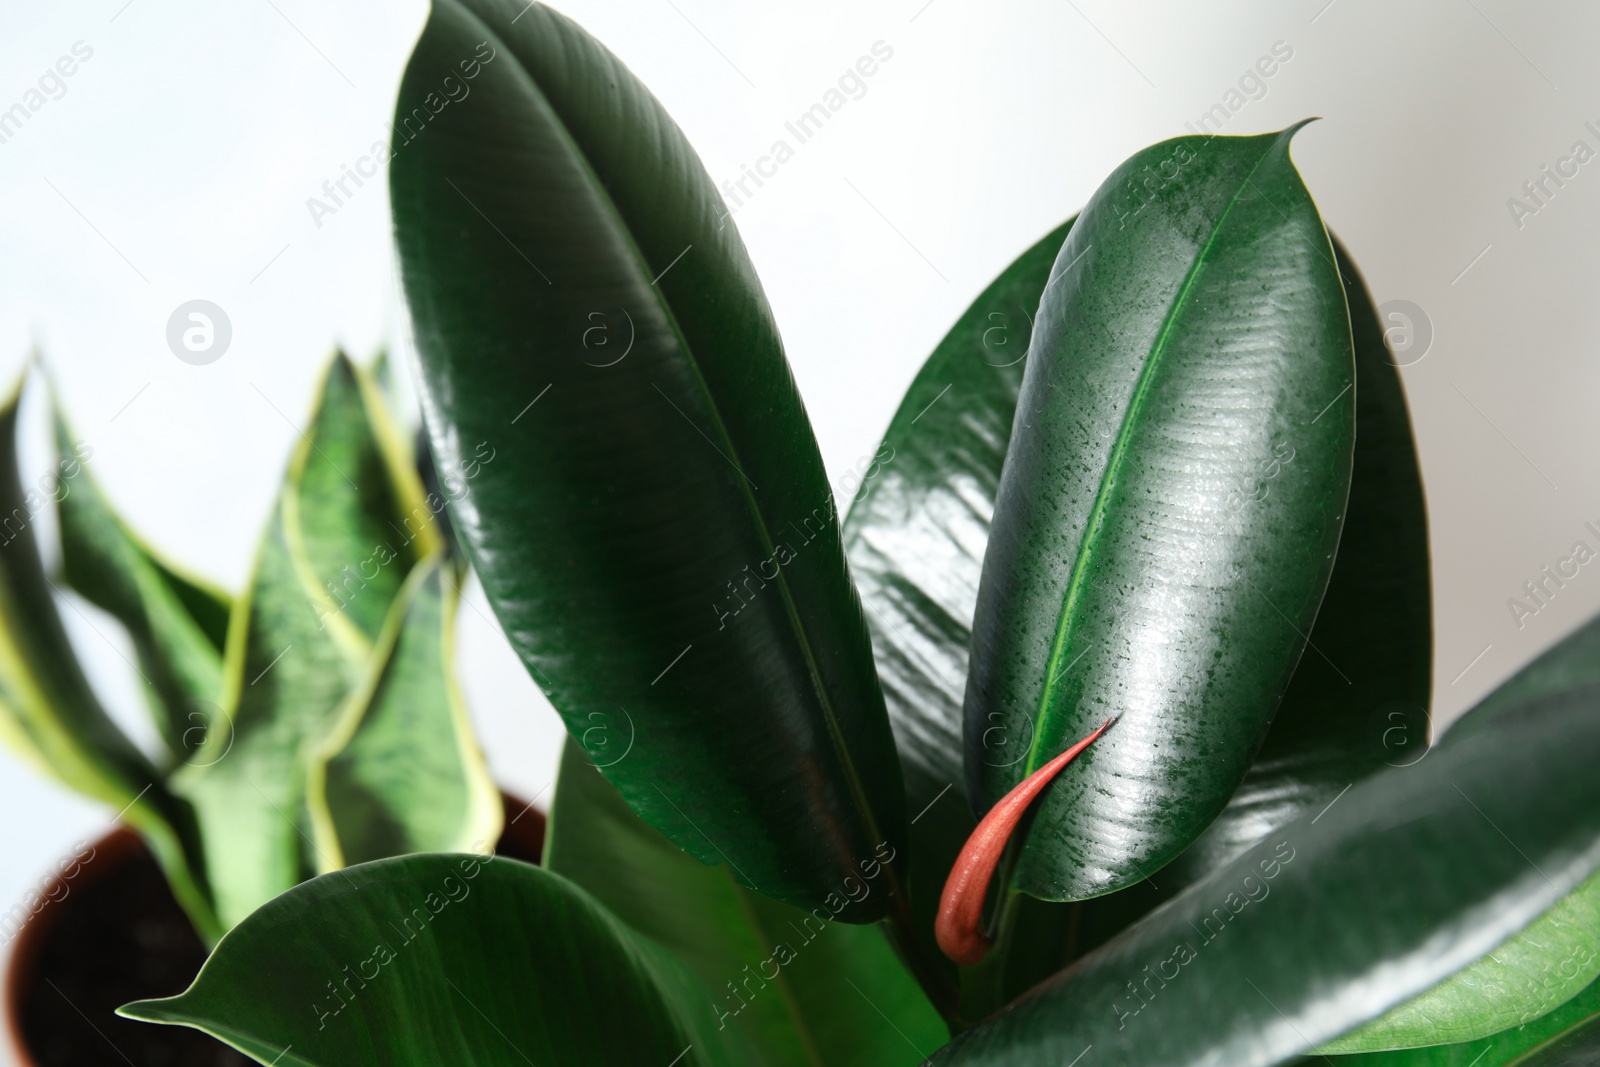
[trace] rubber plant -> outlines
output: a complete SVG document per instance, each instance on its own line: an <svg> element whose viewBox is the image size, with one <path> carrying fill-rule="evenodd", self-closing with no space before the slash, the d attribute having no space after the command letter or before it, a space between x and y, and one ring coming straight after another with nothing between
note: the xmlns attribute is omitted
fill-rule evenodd
<svg viewBox="0 0 1600 1067"><path fill-rule="evenodd" d="M959 319L911 385L842 522L767 303L737 231L683 134L622 63L567 18L525 0L436 0L401 85L390 174L393 208L431 447L447 468L486 440L499 457L451 506L456 529L506 633L570 731L542 867L466 854L389 858L302 883L229 933L187 993L125 1007L127 1016L201 1028L266 1063L1013 1064L1281 1064L1305 1057L1364 1064L1588 1063L1599 1011L1595 870L1600 861L1600 624L1549 652L1429 748L1430 584L1423 491L1404 394L1371 299L1345 250L1331 237L1289 155L1293 135L1179 137L1134 154L1075 216L1020 255Z"/></svg>
<svg viewBox="0 0 1600 1067"><path fill-rule="evenodd" d="M0 507L6 516L0 543L0 731L23 755L66 784L114 807L143 835L197 931L211 943L266 902L313 875L400 853L492 846L499 832L502 806L474 739L452 673L454 614L462 575L435 518L493 455L486 451L427 491L370 376L339 354L325 373L312 419L297 444L243 596L236 600L164 559L120 520L88 471L93 445L74 436L58 410L53 421L61 459L37 490L22 488L15 445L21 383L0 412ZM61 580L126 627L161 752L153 757L134 744L107 713L87 681L59 615L62 587L43 567L36 521L53 499L59 515Z"/></svg>

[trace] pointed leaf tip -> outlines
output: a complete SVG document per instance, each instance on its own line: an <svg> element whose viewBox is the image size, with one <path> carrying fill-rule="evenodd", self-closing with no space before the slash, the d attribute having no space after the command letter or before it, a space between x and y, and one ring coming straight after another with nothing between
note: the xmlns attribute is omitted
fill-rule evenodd
<svg viewBox="0 0 1600 1067"><path fill-rule="evenodd" d="M982 910L988 887L1005 847L1029 806L1066 765L1104 733L1114 719L1108 718L1096 730L1045 764L1011 790L980 821L957 858L942 893L935 933L940 949L956 964L969 967L983 960L991 945L981 928Z"/></svg>
<svg viewBox="0 0 1600 1067"><path fill-rule="evenodd" d="M114 1010L119 1017L138 1021L156 1023L180 1023L184 1021L173 1009L181 998L181 994L173 997L137 1000L123 1005Z"/></svg>

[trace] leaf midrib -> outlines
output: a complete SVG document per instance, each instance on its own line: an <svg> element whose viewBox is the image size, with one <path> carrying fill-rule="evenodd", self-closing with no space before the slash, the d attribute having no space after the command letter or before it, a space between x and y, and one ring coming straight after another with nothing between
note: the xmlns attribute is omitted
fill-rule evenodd
<svg viewBox="0 0 1600 1067"><path fill-rule="evenodd" d="M1225 224L1256 172L1281 142L1282 135L1274 139L1234 191L1184 278L1138 379L1098 488L1090 517L1074 563L1047 666L1045 682L1034 717L1034 730L1024 775L1034 773L1045 761L1045 738L1060 679L1066 673L1060 668L1073 630L1089 564L1095 554L1096 543L1103 530L1111 496L1139 418L1177 324L1192 291L1207 264L1208 258Z"/></svg>
<svg viewBox="0 0 1600 1067"><path fill-rule="evenodd" d="M802 623L785 575L781 570L775 581L800 650L833 745L857 807L874 841L881 834L821 675L809 636ZM459 2L456 6L507 49L516 70L549 110L559 137L565 140L582 173L588 178L592 192L612 221L642 274L649 275L649 265L623 215L576 140L559 111L513 49L471 9ZM656 300L675 337L712 420L712 431L726 447L729 455L737 461L739 454L696 358L661 288L656 287ZM745 480L741 478L737 486L767 555L774 551L774 543L765 519ZM736 469L742 472L743 466L735 462ZM836 505L833 510L838 524Z"/></svg>

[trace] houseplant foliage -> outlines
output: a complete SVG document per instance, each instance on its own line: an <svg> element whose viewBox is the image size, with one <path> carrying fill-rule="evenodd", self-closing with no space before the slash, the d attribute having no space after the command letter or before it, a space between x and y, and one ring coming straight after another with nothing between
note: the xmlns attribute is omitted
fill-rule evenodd
<svg viewBox="0 0 1600 1067"><path fill-rule="evenodd" d="M393 195L407 288L429 310L416 318L425 406L436 454L447 468L476 440L490 440L501 458L472 486L472 499L516 501L517 520L490 510L456 509L456 529L513 644L580 739L601 716L629 715L647 742L606 771L638 812L702 861L727 863L744 883L797 905L819 905L887 840L902 838L906 817L898 767L859 606L851 593L825 472L753 268L685 138L644 88L594 40L544 7L532 7L503 41L467 6L437 6L406 73L398 115L422 115L485 41L496 58L480 66L473 88L484 107L440 114L393 160ZM886 894L844 909L853 922L881 918ZM514 127L520 151L509 157L491 131ZM799 760L817 763L803 786L793 770ZM561 352L564 358L528 364L528 352ZM499 8L482 8L482 17L509 27Z"/></svg>
<svg viewBox="0 0 1600 1067"><path fill-rule="evenodd" d="M268 905L223 940L187 994L125 1008L134 1017L201 1027L269 1063L473 1062L888 1063L1292 1063L1307 1053L1359 1065L1580 1063L1600 1010L1590 923L1600 844L1600 783L1587 767L1600 735L1600 623L1573 636L1497 691L1429 750L1429 593L1423 496L1404 397L1366 286L1326 229L1288 154L1295 129L1256 138L1188 137L1151 147L1122 165L1076 217L1021 254L958 321L911 386L841 530L760 286L701 166L661 107L601 45L547 8L494 0L438 0L404 78L396 117L423 130L392 161L394 210L433 449L447 467L483 439L500 457L453 510L463 546L512 642L569 727L543 868L457 856L396 858L317 878ZM988 957L960 971L930 951L943 878L974 823L1010 787L1109 716L1114 724L1052 784L1006 849L984 927ZM495 871L477 891L466 870Z"/></svg>
<svg viewBox="0 0 1600 1067"><path fill-rule="evenodd" d="M401 445L379 392L362 371L340 354L326 372L309 426L295 449L245 596L235 600L166 562L116 515L86 467L93 446L73 436L62 414L54 417L61 458L54 496L60 517L62 577L66 585L122 622L131 637L162 752L153 757L141 752L109 717L86 682L63 628L54 594L63 588L44 571L32 521L7 531L0 575L0 628L5 646L0 722L17 749L63 782L118 808L145 837L198 932L211 942L266 901L316 873L405 851L474 848L497 836L501 812L452 679L453 618L460 577L434 526L444 499L427 495ZM13 520L39 512L18 479L15 444L19 390L0 413L4 507Z"/></svg>

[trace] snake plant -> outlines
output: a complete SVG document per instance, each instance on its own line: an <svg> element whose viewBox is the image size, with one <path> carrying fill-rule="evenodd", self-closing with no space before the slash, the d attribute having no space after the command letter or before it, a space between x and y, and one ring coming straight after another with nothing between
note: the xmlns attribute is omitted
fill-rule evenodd
<svg viewBox="0 0 1600 1067"><path fill-rule="evenodd" d="M410 852L480 847L498 835L502 808L477 746L453 677L454 616L462 573L442 536L437 516L469 480L458 472L426 491L379 390L364 371L339 354L328 367L309 423L299 437L244 594L236 599L164 558L118 516L92 474L93 443L75 435L59 410L54 421L60 461L48 477L49 493L25 487L16 461L19 388L0 411L0 505L7 515L0 544L0 730L24 756L67 785L115 807L145 838L198 932L212 942L264 903L308 878L352 864ZM105 710L87 679L62 623L63 604L82 614L67 589L114 617L127 631L160 750L151 754L134 744ZM43 566L37 519L52 504L59 516L61 573L53 577Z"/></svg>

